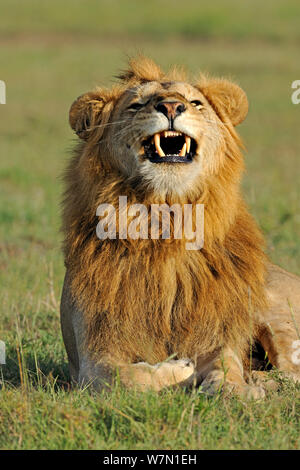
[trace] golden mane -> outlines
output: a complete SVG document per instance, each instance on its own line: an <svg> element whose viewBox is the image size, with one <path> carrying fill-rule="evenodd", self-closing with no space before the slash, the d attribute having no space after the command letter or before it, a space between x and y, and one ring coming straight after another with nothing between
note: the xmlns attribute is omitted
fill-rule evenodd
<svg viewBox="0 0 300 470"><path fill-rule="evenodd" d="M195 351L203 355L221 348L226 343L245 352L251 336L256 334L252 313L265 307L265 260L263 239L241 196L239 187L241 174L243 170L242 144L234 128L234 119L229 119L218 104L218 81L202 76L197 85L211 102L215 111L222 119L226 148L226 157L218 173L207 177L204 185L199 183L192 201L185 197L161 200L152 193L138 181L126 181L122 175L108 166L95 148L95 142L102 136L103 127L96 132L91 140L78 146L65 174L66 191L63 203L63 221L65 262L71 275L72 282L71 287L74 300L84 313L87 330L87 343L89 351L96 357L110 358L112 350L115 360L130 362L144 361L155 363L164 360L171 354L176 354L180 357L194 357ZM186 240L133 240L129 239L99 240L96 234L97 217L96 210L100 203L110 203L117 207L119 195L127 195L128 204L141 203L148 207L153 203L201 203L205 205L205 235L204 248L199 251L187 251L184 246ZM135 84L156 80L167 80L183 76L181 71L174 70L165 75L158 66L148 59L138 59L130 62L130 68L119 76L123 83L108 94L107 102L102 102L104 113L101 123L111 122L111 114L118 99L125 90Z"/></svg>

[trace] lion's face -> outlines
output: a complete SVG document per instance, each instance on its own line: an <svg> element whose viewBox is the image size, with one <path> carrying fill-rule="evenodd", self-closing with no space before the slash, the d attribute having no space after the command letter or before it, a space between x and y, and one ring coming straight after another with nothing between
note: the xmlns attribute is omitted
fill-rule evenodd
<svg viewBox="0 0 300 470"><path fill-rule="evenodd" d="M194 185L195 180L211 171L224 152L218 150L224 149L224 140L221 127L221 122L202 93L190 84L182 82L161 82L154 81L128 89L119 100L114 111L112 120L116 125L110 127L107 137L113 158L121 170L128 176L138 176L158 194L173 193L184 194Z"/></svg>
<svg viewBox="0 0 300 470"><path fill-rule="evenodd" d="M138 179L156 194L161 196L172 195L190 195L199 182L203 183L207 176L218 172L226 157L226 135L228 138L228 125L235 125L243 119L247 111L247 100L244 93L238 86L223 80L207 80L193 86L187 82L170 80L166 77L157 77L156 79L130 80L126 86L104 93L101 90L81 96L73 105L70 114L70 121L77 134L99 150L99 158L104 159L106 165L110 165L122 173L127 179Z"/></svg>

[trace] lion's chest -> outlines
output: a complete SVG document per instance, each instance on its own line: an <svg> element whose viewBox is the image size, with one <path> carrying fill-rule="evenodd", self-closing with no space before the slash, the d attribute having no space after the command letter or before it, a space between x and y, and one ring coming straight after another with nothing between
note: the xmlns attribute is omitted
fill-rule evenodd
<svg viewBox="0 0 300 470"><path fill-rule="evenodd" d="M216 337L221 338L222 322L215 319L217 293L216 286L220 281L213 276L210 269L203 266L203 258L197 254L188 254L188 256L165 256L158 257L154 254L148 259L144 256L124 256L119 260L118 267L108 276L103 277L101 284L101 300L102 306L97 305L106 312L104 326L105 332L110 331L117 326L118 333L113 333L117 344L128 350L130 360L146 360L153 363L162 360L172 354L177 354L181 357L189 355L197 348L204 354L213 350L216 346Z"/></svg>

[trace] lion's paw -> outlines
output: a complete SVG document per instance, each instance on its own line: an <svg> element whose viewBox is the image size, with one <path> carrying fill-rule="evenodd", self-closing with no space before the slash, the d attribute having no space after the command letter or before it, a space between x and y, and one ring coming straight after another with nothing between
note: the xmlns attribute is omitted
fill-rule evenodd
<svg viewBox="0 0 300 470"><path fill-rule="evenodd" d="M246 383L236 383L224 380L224 374L219 371L211 371L201 384L201 388L203 392L209 395L214 395L217 393L222 391L226 395L236 395L242 398L249 399L253 399L257 400L265 397L265 391L262 386L250 385Z"/></svg>
<svg viewBox="0 0 300 470"><path fill-rule="evenodd" d="M265 391L269 392L270 391L277 391L279 387L279 384L272 377L268 371L252 371L251 376L251 380L255 382L253 383L257 386L263 387Z"/></svg>
<svg viewBox="0 0 300 470"><path fill-rule="evenodd" d="M245 384L247 385L243 386L241 390L237 390L237 395L238 395L243 398L256 400L263 399L265 396L265 390L262 386L256 385L251 385Z"/></svg>
<svg viewBox="0 0 300 470"><path fill-rule="evenodd" d="M181 359L177 360L172 360L161 363L155 365L155 373L156 377L159 381L164 383L164 386L168 386L177 384L184 385L190 385L193 381L194 378L195 368L192 360L188 359Z"/></svg>

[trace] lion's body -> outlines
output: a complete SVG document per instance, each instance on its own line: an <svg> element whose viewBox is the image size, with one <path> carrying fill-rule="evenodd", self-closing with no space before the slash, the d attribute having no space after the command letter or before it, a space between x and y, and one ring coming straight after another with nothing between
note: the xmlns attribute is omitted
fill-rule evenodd
<svg viewBox="0 0 300 470"><path fill-rule="evenodd" d="M246 208L240 193L239 184L243 165L239 139L232 126L241 120L232 102L242 110L247 107L236 89L225 111L220 106L225 97L218 93L217 82L202 79L196 88L208 101L202 122L198 123L198 115L188 108L185 120L177 116L178 128L191 136L201 149L189 165L153 164L128 150L135 145L141 129L137 131L125 113L129 90L140 90L151 99L187 99L187 93L195 93L190 85L170 81L157 69L152 78L146 78L149 68L146 61L143 69L136 64L123 85L105 95L96 92L80 98L71 109L70 120L73 127L87 143L79 146L66 174L67 189L64 202L63 226L65 234L64 248L67 273L62 301L62 327L73 378L77 381L110 381L114 367L119 367L124 384L135 383L143 387L151 385L156 389L179 382L186 384L193 375L192 364L184 358L189 358L195 362L198 379L209 389L224 377L224 362L229 368L229 381L237 390L246 387L244 370L251 340L259 341L269 354L275 366L299 376L299 371L290 359L293 341L298 340L287 296L294 311L294 320L300 326L300 281L268 263L263 251L263 240L259 230ZM201 250L186 250L185 239L155 240L150 238L142 240L122 239L117 227L116 239L99 240L96 234L97 206L108 203L117 208L119 196L126 195L129 204L142 204L149 209L152 204L204 204L205 215L204 246ZM149 121L151 129L147 135L163 130L166 123L162 122L153 130L153 108L147 117L147 112L139 122ZM86 116L89 110L88 125L92 131L89 136L86 126L82 128L82 112ZM177 359L164 364L165 359L175 354ZM122 148L125 137L133 145ZM278 331L280 342L271 335L274 330ZM226 113L231 106L231 121ZM112 125L120 121L121 129Z"/></svg>

